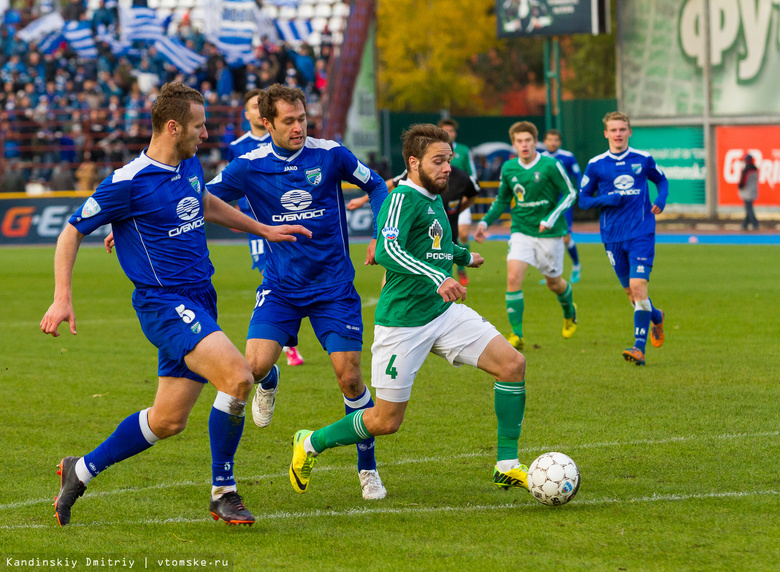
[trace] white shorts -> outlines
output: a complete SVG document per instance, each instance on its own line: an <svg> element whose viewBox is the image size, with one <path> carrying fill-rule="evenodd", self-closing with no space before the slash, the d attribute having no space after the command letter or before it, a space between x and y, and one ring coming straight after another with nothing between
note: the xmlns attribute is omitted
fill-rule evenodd
<svg viewBox="0 0 780 572"><path fill-rule="evenodd" d="M472 225L472 218L471 207L465 209L459 214L458 219L458 226L468 225Z"/></svg>
<svg viewBox="0 0 780 572"><path fill-rule="evenodd" d="M564 244L563 237L539 238L530 236L520 233L512 233L509 242L509 249L506 260L518 260L535 267L546 277L557 277L562 275L564 266Z"/></svg>
<svg viewBox="0 0 780 572"><path fill-rule="evenodd" d="M417 327L391 327L375 325L374 342L372 346L372 382L377 398L394 403L401 403L409 401L414 380L429 353L433 353L446 359L456 367L465 364L476 366L480 357L490 341L500 334L493 325L468 306L456 303L451 305L444 313L427 324Z"/></svg>

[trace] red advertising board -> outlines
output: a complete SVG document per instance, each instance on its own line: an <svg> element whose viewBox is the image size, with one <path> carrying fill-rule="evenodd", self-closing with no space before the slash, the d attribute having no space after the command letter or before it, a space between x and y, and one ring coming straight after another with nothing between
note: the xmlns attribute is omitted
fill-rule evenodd
<svg viewBox="0 0 780 572"><path fill-rule="evenodd" d="M721 126L716 128L716 142L718 173L718 206L739 206L743 204L737 193L740 177L744 163L744 156L748 153L753 156L759 171L759 191L756 206L780 206L780 125L765 125L761 126Z"/></svg>

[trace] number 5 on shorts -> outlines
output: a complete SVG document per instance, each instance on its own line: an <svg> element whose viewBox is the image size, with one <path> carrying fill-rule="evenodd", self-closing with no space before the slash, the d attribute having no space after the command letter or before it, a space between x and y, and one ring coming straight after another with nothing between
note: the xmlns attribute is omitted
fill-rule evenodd
<svg viewBox="0 0 780 572"><path fill-rule="evenodd" d="M391 379L395 380L398 374L397 370L393 365L397 355L393 354L391 357L385 373L391 377Z"/></svg>

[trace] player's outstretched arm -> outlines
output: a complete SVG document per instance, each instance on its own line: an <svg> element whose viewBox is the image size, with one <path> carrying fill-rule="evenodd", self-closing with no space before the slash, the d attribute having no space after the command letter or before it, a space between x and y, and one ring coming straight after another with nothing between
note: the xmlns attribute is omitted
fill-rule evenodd
<svg viewBox="0 0 780 572"><path fill-rule="evenodd" d="M72 303L72 273L79 247L84 237L73 225L67 223L58 240L54 258L55 286L54 300L42 319L40 325L41 331L46 334L50 334L54 337L59 337L58 327L64 321L68 322L73 335L77 335L74 310Z"/></svg>
<svg viewBox="0 0 780 572"><path fill-rule="evenodd" d="M287 225L271 226L263 224L235 209L217 197L208 192L204 192L203 203L204 217L206 221L237 230L261 236L270 242L296 241L295 233L311 238L312 234L310 230L300 225Z"/></svg>
<svg viewBox="0 0 780 572"><path fill-rule="evenodd" d="M369 201L369 196L367 193L366 195L352 199L346 204L346 209L351 211L359 209Z"/></svg>

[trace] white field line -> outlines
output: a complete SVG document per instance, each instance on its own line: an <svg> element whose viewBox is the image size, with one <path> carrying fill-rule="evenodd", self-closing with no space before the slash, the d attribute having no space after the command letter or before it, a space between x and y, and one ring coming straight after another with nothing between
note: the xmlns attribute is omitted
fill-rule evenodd
<svg viewBox="0 0 780 572"><path fill-rule="evenodd" d="M696 435L675 437L654 440L650 439L645 439L622 442L618 441L594 443L588 443L577 445L555 445L528 447L518 449L518 453L528 453L552 451L602 448L618 446L657 445L690 441L744 439L770 437L780 435L780 431L767 431L769 432L726 434L708 437L704 437ZM113 496L162 489L192 486L208 486L211 481L183 481L158 484L140 487L131 487L113 490L85 494L83 498ZM378 466L396 466L412 464L441 462L441 458L435 457L418 457L386 462L380 462ZM13 509L40 504L51 504L54 497L48 497L5 504L0 504L0 511ZM283 473L243 476L239 478L239 483L243 481L285 478L289 473ZM489 454L484 452L473 452L447 456L448 460L485 457ZM354 467L339 466L335 467L317 466L317 472L334 471L353 471Z"/></svg>
<svg viewBox="0 0 780 572"><path fill-rule="evenodd" d="M408 514L419 515L443 513L458 513L481 512L499 510L526 510L540 509L537 503L528 503L520 505L512 503L503 503L495 505L480 505L394 508L389 507L369 508L351 508L343 510L322 510L291 512L281 511L257 516L259 521L275 519L300 519L357 517L362 516ZM601 506L615 504L629 504L663 502L679 502L683 501L731 498L744 498L765 495L777 495L780 491L776 490L764 490L762 491L747 491L719 492L696 494L673 494L628 498L609 498L572 501L578 506ZM90 523L75 523L68 526L96 527L180 523L202 523L211 522L213 518L188 518L178 517L166 519L143 519L123 521L106 521ZM33 524L23 524L19 525L1 525L0 530L36 529L41 528L55 528L55 525ZM550 510L549 506L542 509Z"/></svg>

